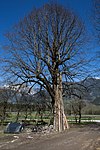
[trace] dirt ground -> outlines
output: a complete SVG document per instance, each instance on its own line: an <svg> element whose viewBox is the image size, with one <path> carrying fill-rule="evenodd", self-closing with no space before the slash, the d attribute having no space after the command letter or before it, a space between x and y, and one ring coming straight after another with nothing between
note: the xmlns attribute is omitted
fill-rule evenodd
<svg viewBox="0 0 100 150"><path fill-rule="evenodd" d="M62 133L56 134L58 133L46 134L35 134L31 132L25 132L20 134L12 135L13 134L8 135L4 135L0 136L0 150L100 150L100 123L96 124L76 126L71 127L70 129Z"/></svg>

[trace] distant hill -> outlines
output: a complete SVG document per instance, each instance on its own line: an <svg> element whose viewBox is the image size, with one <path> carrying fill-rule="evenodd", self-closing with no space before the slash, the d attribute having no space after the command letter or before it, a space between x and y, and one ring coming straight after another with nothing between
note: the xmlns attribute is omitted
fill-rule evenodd
<svg viewBox="0 0 100 150"><path fill-rule="evenodd" d="M100 97L97 97L93 100L93 104L98 105L100 105Z"/></svg>
<svg viewBox="0 0 100 150"><path fill-rule="evenodd" d="M84 85L87 87L87 91L85 97L86 99L91 101L95 104L100 104L100 79L92 78L88 78L88 79L84 81Z"/></svg>
<svg viewBox="0 0 100 150"><path fill-rule="evenodd" d="M86 80L74 83L64 83L65 87L65 95L63 95L67 98L65 99L69 99L70 97L73 98L80 98L93 103L97 105L99 105L100 103L100 79L92 78L87 78Z"/></svg>
<svg viewBox="0 0 100 150"><path fill-rule="evenodd" d="M100 105L100 79L92 78L87 78L86 80L74 83L64 83L62 84L66 85L64 97L66 98L64 99L68 98L67 96L71 97L69 96L72 94L74 98L75 94L79 96L80 97L85 100L94 103L92 104ZM33 94L31 93L33 96L34 94L34 98L36 101L40 101L40 102L46 99L49 99L50 102L50 98L47 92L45 91L43 91L39 93L35 92ZM8 91L6 87L3 88L2 86L0 89L0 97L3 90L4 92L5 90ZM14 102L15 101L14 98L10 101Z"/></svg>

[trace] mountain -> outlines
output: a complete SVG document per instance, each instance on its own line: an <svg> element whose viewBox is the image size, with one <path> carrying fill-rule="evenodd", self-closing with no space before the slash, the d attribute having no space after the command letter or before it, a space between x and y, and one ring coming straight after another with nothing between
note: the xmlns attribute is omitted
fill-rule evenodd
<svg viewBox="0 0 100 150"><path fill-rule="evenodd" d="M86 92L85 97L86 99L91 101L95 103L95 101L97 105L97 100L99 105L100 101L100 79L92 78L88 78L88 79L84 81L84 85L87 89L87 94Z"/></svg>
<svg viewBox="0 0 100 150"><path fill-rule="evenodd" d="M93 102L93 104L98 105L100 105L100 97L96 97Z"/></svg>
<svg viewBox="0 0 100 150"><path fill-rule="evenodd" d="M86 80L74 83L65 83L67 82L63 83L63 87L65 88L64 93L64 97L65 99L69 99L72 95L72 98L81 98L85 100L93 103L97 105L100 105L100 79L96 78L87 78ZM35 92L31 93L36 101L41 102L45 101L46 102L45 100L47 100L48 103L48 99L50 102L50 97L46 91L37 92L33 91ZM2 94L5 95L9 96L9 93L13 93L13 90L12 92L8 91L11 90L7 87L1 87L0 90L0 96L2 96ZM13 102L16 100L12 99Z"/></svg>
<svg viewBox="0 0 100 150"><path fill-rule="evenodd" d="M82 81L78 82L71 83L73 82L68 83L64 82L66 83L63 83L63 87L65 88L64 95L65 99L71 99L75 98L84 99L86 101L91 102L97 105L100 104L100 79L92 78L88 78Z"/></svg>

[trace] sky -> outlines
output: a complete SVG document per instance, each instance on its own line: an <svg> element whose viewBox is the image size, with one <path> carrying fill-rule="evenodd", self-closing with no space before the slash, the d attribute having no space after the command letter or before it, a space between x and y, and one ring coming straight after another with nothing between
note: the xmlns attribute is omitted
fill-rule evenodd
<svg viewBox="0 0 100 150"><path fill-rule="evenodd" d="M0 0L0 32L1 34L7 30L9 30L9 29L12 25L16 23L22 18L30 12L33 8L37 8L42 6L44 4L48 2L48 0ZM89 25L89 19L88 19L91 7L92 3L91 5L91 0L56 0L59 3L65 6L66 7L71 7L76 13L77 14L81 16L87 25ZM52 0L53 1L55 2L55 0Z"/></svg>
<svg viewBox="0 0 100 150"><path fill-rule="evenodd" d="M0 55L3 55L2 46L3 43L5 43L4 34L5 33L10 30L13 25L17 23L34 8L38 8L42 6L44 4L51 1L48 0L0 0ZM72 8L76 15L80 16L85 24L86 26L86 28L90 34L91 37L92 32L91 17L92 4L92 0L51 0L54 2L60 3L66 7ZM92 48L91 51L92 52L91 55L94 54L97 49L98 48ZM91 45L93 46L91 47L95 47L95 42L93 41Z"/></svg>
<svg viewBox="0 0 100 150"><path fill-rule="evenodd" d="M37 8L42 6L44 4L51 1L47 0L0 0L0 48L3 42L4 44L4 33L5 33L10 30L13 25L19 22L20 18L21 19L30 12L33 8ZM91 9L92 4L92 0L51 0L54 2L61 3L59 4L66 6L64 7L68 7L72 8L75 13L81 17L86 25L86 27L91 34L92 28L91 24L89 20Z"/></svg>

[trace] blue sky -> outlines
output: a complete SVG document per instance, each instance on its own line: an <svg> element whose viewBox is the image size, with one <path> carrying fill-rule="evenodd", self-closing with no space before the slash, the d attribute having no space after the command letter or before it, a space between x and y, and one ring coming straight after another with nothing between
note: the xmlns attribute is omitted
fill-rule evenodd
<svg viewBox="0 0 100 150"><path fill-rule="evenodd" d="M47 0L0 0L0 32L1 34L5 31L9 29L12 25L16 23L28 13L29 13L31 9L32 11L32 8L37 7L35 8L39 7L49 1ZM70 7L77 13L81 16L87 25L89 25L89 15L92 3L91 5L91 1L93 0L55 0L59 3L65 6L65 7L69 6Z"/></svg>
<svg viewBox="0 0 100 150"><path fill-rule="evenodd" d="M0 0L0 44L1 46L4 41L4 37L3 34L7 31L22 18L30 12L33 8L37 8L42 6L44 4L50 1L48 0ZM91 34L92 28L91 24L89 20L91 9L92 4L92 0L52 0L54 3L55 1L57 2L65 6L65 7L69 7L73 9L73 11L81 17L85 23L87 28L90 32Z"/></svg>
<svg viewBox="0 0 100 150"><path fill-rule="evenodd" d="M29 13L33 8L37 8L42 6L44 4L51 1L48 0L0 0L0 49L1 47L0 52L2 56L3 54L2 50L1 45L5 42L3 34L7 31L9 31L12 26L18 22L19 22L19 20ZM92 29L93 29L91 24L92 24L90 20L92 7L92 0L52 0L53 2L57 2L65 6L65 7L69 7L73 9L74 12L80 16L80 18L82 18L85 24L88 31L89 31L90 35L90 37L93 31ZM95 41L92 41L91 46L91 55L93 55L98 48L94 48L95 46Z"/></svg>

